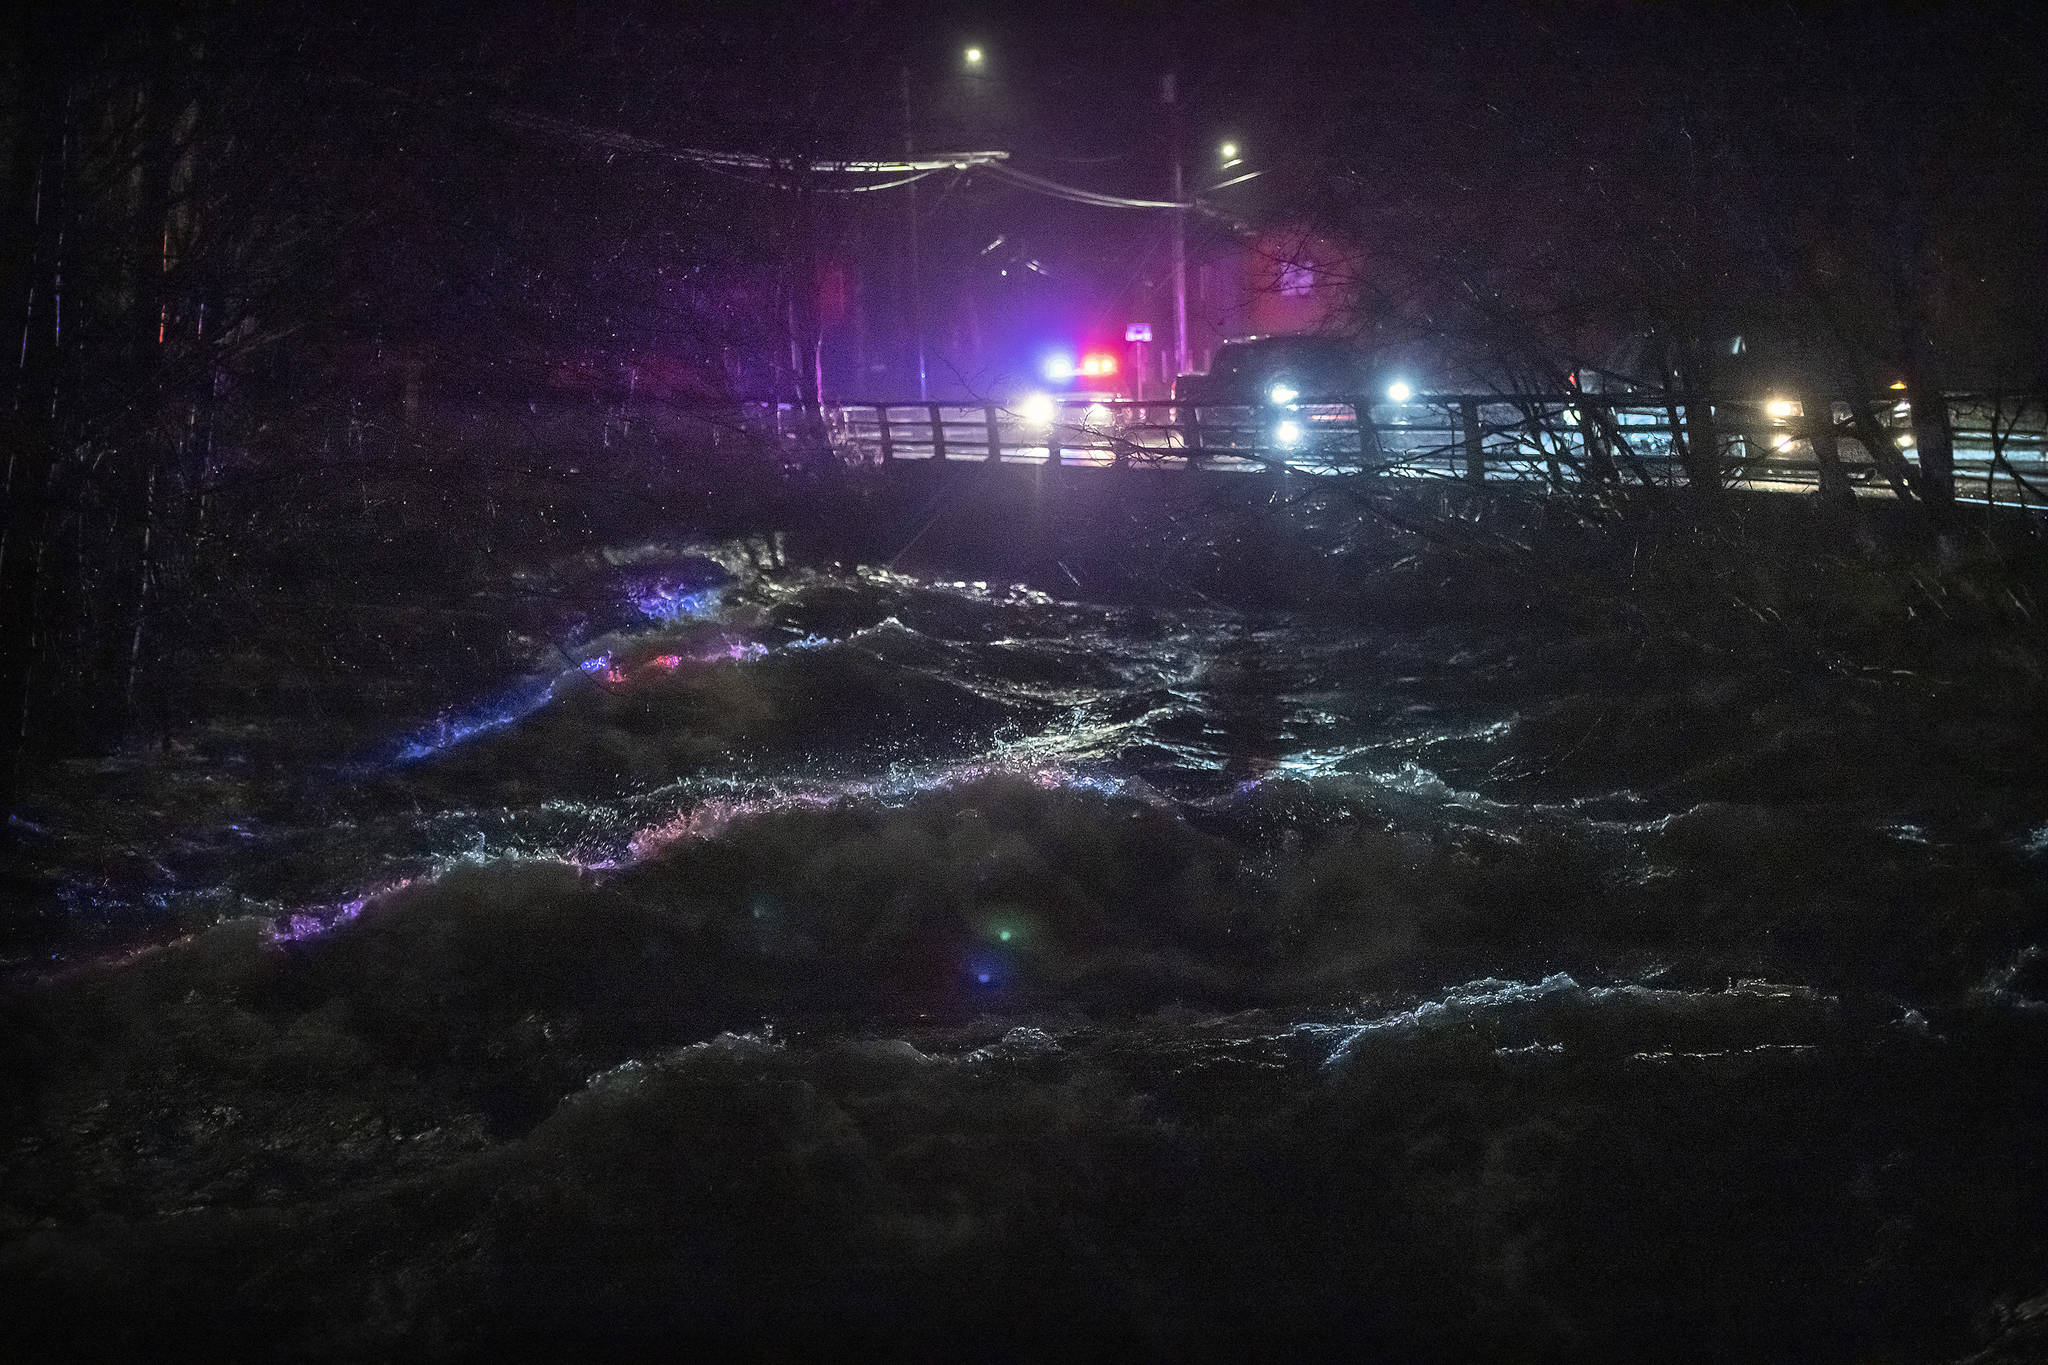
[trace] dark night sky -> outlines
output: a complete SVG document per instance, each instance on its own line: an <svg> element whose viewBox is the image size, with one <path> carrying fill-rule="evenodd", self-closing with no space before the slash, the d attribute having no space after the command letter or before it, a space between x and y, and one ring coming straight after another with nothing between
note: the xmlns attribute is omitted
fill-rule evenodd
<svg viewBox="0 0 2048 1365"><path fill-rule="evenodd" d="M1023 169L1125 196L1167 192L1167 120L1158 100L1160 73L1179 72L1189 185L1216 178L1218 142L1231 136L1263 178L1222 193L1217 202L1249 222L1332 217L1377 251L1432 249L1454 238L1522 258L1537 272L1592 271L1684 216L1684 174L1714 180L1696 199L1748 219L1726 228L1745 284L1794 251L1829 269L1878 266L1903 232L1930 230L1939 238L1945 305L2013 338L2004 354L2038 352L2023 300L2037 296L2048 251L2037 206L2048 197L2048 107L2020 54L2043 50L2044 22L2036 7L1187 4L901 5L830 3L749 10L626 3L602 8L527 2L363 20L341 41L392 86L434 91L454 109L527 108L660 139L732 148L894 156L903 146L900 70L910 69L918 146L1009 149ZM927 279L1010 293L992 308L1022 335L1124 316L1165 265L1160 216L1080 208L973 179L922 185ZM837 225L847 253L898 252L900 202L879 194ZM639 187L591 179L571 205L629 215ZM869 270L878 330L901 282ZM736 204L708 212L736 224L765 210ZM1049 273L977 276L1034 259ZM988 54L979 74L960 61L970 42Z"/></svg>

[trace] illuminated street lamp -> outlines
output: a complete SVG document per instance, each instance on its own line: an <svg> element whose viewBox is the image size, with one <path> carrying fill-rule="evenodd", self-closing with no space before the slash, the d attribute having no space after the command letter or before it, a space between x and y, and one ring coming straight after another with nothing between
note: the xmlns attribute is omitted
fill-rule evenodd
<svg viewBox="0 0 2048 1365"><path fill-rule="evenodd" d="M1239 145L1233 141L1222 142L1220 149L1221 164L1223 169L1228 169L1239 164L1241 159Z"/></svg>
<svg viewBox="0 0 2048 1365"><path fill-rule="evenodd" d="M908 186L907 199L906 232L912 329L916 346L918 392L920 400L928 399L928 370L925 344L918 234L918 187L914 176ZM915 157L916 129L912 103L912 71L907 61L900 69L905 159L909 160ZM985 50L977 44L964 48L963 57L967 69L980 74L985 64Z"/></svg>

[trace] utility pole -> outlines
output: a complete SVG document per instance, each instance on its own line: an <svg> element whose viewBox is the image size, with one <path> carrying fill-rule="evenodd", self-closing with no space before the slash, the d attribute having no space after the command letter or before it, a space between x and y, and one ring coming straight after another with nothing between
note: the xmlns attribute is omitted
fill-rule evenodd
<svg viewBox="0 0 2048 1365"><path fill-rule="evenodd" d="M1187 330L1186 251L1186 209L1172 208L1171 262L1174 297L1174 355L1177 375L1190 372L1190 355ZM1177 205L1185 201L1184 180L1181 152L1181 117L1177 98L1175 73L1169 72L1162 76L1162 101L1167 107L1172 199Z"/></svg>
<svg viewBox="0 0 2048 1365"><path fill-rule="evenodd" d="M920 401L928 401L927 368L922 313L918 233L917 185L914 179L908 187L908 243L910 300L917 358L918 393ZM905 128L904 148L906 161L914 160L914 128L911 97L911 75L908 63L901 66L901 83Z"/></svg>

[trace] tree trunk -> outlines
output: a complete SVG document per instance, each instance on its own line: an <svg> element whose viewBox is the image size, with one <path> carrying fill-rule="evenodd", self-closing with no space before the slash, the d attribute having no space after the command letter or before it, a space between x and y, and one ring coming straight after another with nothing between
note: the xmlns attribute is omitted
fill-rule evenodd
<svg viewBox="0 0 2048 1365"><path fill-rule="evenodd" d="M1683 378L1689 395L1684 405L1685 435L1681 458L1689 488L1697 498L1713 498L1722 490L1723 480L1719 432L1711 400L1712 375L1702 348L1695 339L1687 345Z"/></svg>
<svg viewBox="0 0 2048 1365"><path fill-rule="evenodd" d="M1910 465L1906 463L1892 435L1877 421L1876 403L1865 390L1852 395L1850 403L1853 428L1858 439L1870 454L1879 471L1902 502L1923 501L1921 481Z"/></svg>
<svg viewBox="0 0 2048 1365"><path fill-rule="evenodd" d="M1829 507L1847 510L1854 507L1854 494L1841 461L1831 399L1819 392L1809 391L1802 395L1802 407L1807 425L1807 431L1817 465L1819 495L1822 502Z"/></svg>
<svg viewBox="0 0 2048 1365"><path fill-rule="evenodd" d="M8 410L0 413L0 438L6 446L6 481L0 515L0 818L14 808L24 758L28 704L35 674L40 573L49 525L49 493L57 443L54 413L58 335L54 303L63 190L64 78L66 47L58 20L46 11L31 26L23 44L24 97L22 121L9 168L0 257L5 292L0 301L20 346Z"/></svg>
<svg viewBox="0 0 2048 1365"><path fill-rule="evenodd" d="M1909 408L1924 494L1932 505L1946 506L1954 501L1955 493L1952 428L1944 395L1937 389L1909 375Z"/></svg>
<svg viewBox="0 0 2048 1365"><path fill-rule="evenodd" d="M819 466L830 455L822 408L822 334L819 301L820 280L815 221L815 196L801 185L793 194L794 221L797 238L792 264L791 299L792 360L798 395L800 445L807 462Z"/></svg>

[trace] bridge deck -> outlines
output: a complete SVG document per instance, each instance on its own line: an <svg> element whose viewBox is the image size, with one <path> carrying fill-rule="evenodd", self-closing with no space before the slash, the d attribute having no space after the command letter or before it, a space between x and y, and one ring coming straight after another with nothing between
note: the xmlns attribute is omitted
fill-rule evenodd
<svg viewBox="0 0 2048 1365"><path fill-rule="evenodd" d="M1409 402L1306 401L1279 407L1191 405L1166 402L1060 403L1051 417L990 403L873 401L832 405L825 416L836 448L854 462L941 461L1139 467L1220 473L1274 472L1329 475L1374 471L1392 475L1567 486L1604 464L1634 482L1682 485L1683 404L1602 395L1419 395ZM2033 397L1956 394L1948 397L1958 497L2034 506L2048 505L2048 405ZM1764 402L1716 402L1709 405L1727 483L1756 488L1811 489L1820 479L1811 423L1799 412L1779 416ZM1880 496L1892 493L1868 447L1858 438L1848 403L1836 402L1832 414L1839 459L1853 488ZM1906 403L1878 405L1872 423L1912 467L1918 458Z"/></svg>

